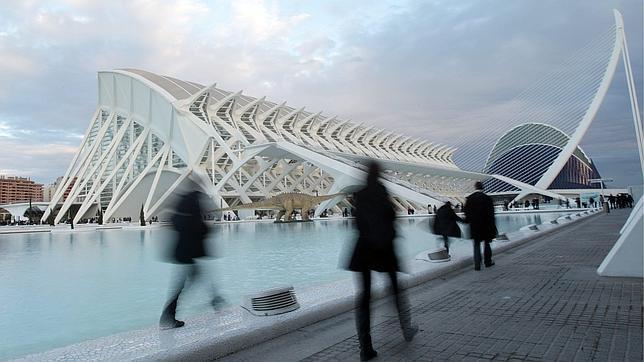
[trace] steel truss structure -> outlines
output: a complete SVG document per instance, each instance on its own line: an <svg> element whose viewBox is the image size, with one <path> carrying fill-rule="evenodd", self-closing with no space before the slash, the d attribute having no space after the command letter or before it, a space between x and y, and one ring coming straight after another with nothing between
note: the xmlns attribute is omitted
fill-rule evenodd
<svg viewBox="0 0 644 362"><path fill-rule="evenodd" d="M149 217L161 215L170 204L171 195L183 187L199 188L212 198L216 205L229 206L261 199L282 192L327 193L350 192L363 182L365 165L372 157L381 160L386 167L385 181L391 190L397 208L421 210L466 193L474 180L482 179L483 175L459 170L452 161L453 148L432 144L423 140L314 113L269 101L219 89L214 84L206 87L198 84L134 69L99 72L99 104L81 145L43 217L43 221L54 211L56 224L64 219L74 204L74 223L95 216L100 208L105 220L128 217L137 218L141 207ZM350 206L345 199L340 198L323 203L318 210ZM71 190L65 199L62 193L70 186Z"/></svg>
<svg viewBox="0 0 644 362"><path fill-rule="evenodd" d="M499 117L494 124L484 130L478 139L465 147L461 147L454 158L457 165L464 169L480 170L491 175L502 175L509 179L503 181L498 177L486 183L492 191L503 191L513 195L515 202L535 193L550 196L543 192L552 189L572 189L591 188L588 180L599 176L590 158L583 151L579 145L595 117L608 91L621 58L624 63L638 142L641 143L641 125L634 88L631 84L632 74L622 16L616 9L614 15L615 24L573 54L559 67L522 92L506 105L512 110L508 116ZM534 188L517 185L509 181L520 181ZM640 145L640 158L644 156Z"/></svg>
<svg viewBox="0 0 644 362"><path fill-rule="evenodd" d="M365 166L370 159L379 159L385 171L384 181L398 210L423 210L448 200L459 202L472 190L474 181L492 178L518 189L518 198L534 193L563 198L547 189L571 157L583 155L578 145L594 117L612 79L619 57L626 50L621 15L615 12L616 24L608 34L582 52L601 55L583 61L593 70L581 77L575 72L556 73L559 86L547 92L542 91L549 78L533 91L524 92L519 98L521 107L509 123L500 122L492 137L502 143L508 129L515 129L512 136L526 139L523 133L536 127L516 127L526 123L545 124L563 134L556 155L531 151L537 161L548 158L543 174L524 183L512 163L498 168L514 172L509 174L485 174L482 165L475 169L455 165L453 147L428 142L424 140L294 107L217 88L215 84L208 86L134 69L103 71L98 74L98 105L78 151L43 216L43 222L52 214L56 223L72 213L74 222L93 217L101 210L105 220L127 217L138 218L141 208L147 217L157 216L161 218L172 203L172 195L182 188L199 188L222 208L265 198L281 192L302 192L312 194L350 193L362 184L365 174ZM516 148L477 144L472 152L476 157L464 152L465 165L488 152L488 161L503 159L497 151L511 149L521 154ZM349 200L340 196L317 206L316 215L325 209L338 209L350 206ZM577 77L580 88L570 87L570 77ZM550 102L551 108L534 107ZM490 136L482 135L482 142L487 142ZM598 53L597 48L610 50Z"/></svg>

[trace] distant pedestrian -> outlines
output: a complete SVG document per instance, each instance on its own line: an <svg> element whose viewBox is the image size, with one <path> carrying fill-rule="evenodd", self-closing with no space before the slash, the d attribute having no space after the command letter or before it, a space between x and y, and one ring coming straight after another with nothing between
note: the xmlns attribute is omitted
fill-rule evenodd
<svg viewBox="0 0 644 362"><path fill-rule="evenodd" d="M448 255L449 255L449 237L461 238L461 231L457 223L458 221L463 222L463 219L457 215L452 208L450 201L448 201L438 209L434 220L433 229L434 233L443 237L444 246Z"/></svg>
<svg viewBox="0 0 644 362"><path fill-rule="evenodd" d="M179 297L187 282L194 284L195 280L203 273L200 266L196 263L195 259L207 256L204 241L209 229L203 220L202 211L199 200L201 193L197 191L192 191L182 196L176 208L172 223L177 233L177 240L171 256L172 262L178 264L176 268L176 276L172 282L168 300L160 318L160 329L169 329L182 327L184 322L176 319L176 311ZM223 303L223 299L216 294L213 287L213 297L211 304L216 307Z"/></svg>
<svg viewBox="0 0 644 362"><path fill-rule="evenodd" d="M625 208L627 204L626 201L626 195L621 193L617 195L617 204L619 208Z"/></svg>
<svg viewBox="0 0 644 362"><path fill-rule="evenodd" d="M366 186L355 194L355 217L359 235L348 265L348 269L360 273L360 291L357 298L356 319L360 348L360 357L363 362L377 357L377 352L373 349L370 331L370 312L371 270L388 273L395 300L400 324L405 341L411 341L419 328L412 326L408 300L405 295L400 292L396 273L400 270L399 263L395 250L394 240L396 236L395 225L395 212L388 193L385 187L380 181L380 166L373 160L369 166Z"/></svg>
<svg viewBox="0 0 644 362"><path fill-rule="evenodd" d="M493 199L483 192L483 184L476 181L475 186L476 192L467 197L464 209L465 217L465 222L469 223L470 227L470 234L474 243L474 258L475 270L481 270L481 257L480 244L484 241L484 263L486 267L490 267L495 264L492 260L492 253L490 244L492 240L497 234L497 230L495 222Z"/></svg>

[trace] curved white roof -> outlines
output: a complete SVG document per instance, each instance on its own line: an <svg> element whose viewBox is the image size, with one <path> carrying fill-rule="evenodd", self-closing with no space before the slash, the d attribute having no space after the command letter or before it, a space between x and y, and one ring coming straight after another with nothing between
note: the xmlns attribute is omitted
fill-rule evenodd
<svg viewBox="0 0 644 362"><path fill-rule="evenodd" d="M118 70L129 72L143 77L160 87L177 99L184 99L189 97L205 87L197 83L180 80L172 77L158 75L147 71L136 69L126 68Z"/></svg>

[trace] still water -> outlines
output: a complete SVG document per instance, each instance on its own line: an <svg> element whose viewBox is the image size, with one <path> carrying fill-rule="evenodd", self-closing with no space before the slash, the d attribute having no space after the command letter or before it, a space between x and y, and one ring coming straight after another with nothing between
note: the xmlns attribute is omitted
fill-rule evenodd
<svg viewBox="0 0 644 362"><path fill-rule="evenodd" d="M109 230L67 233L0 234L0 360L42 351L86 340L156 324L165 301L173 266L166 262L167 246L172 243L174 235L170 228L155 228L148 230ZM295 289L350 277L350 273L342 269L341 262L355 239L354 223L350 220L322 220L309 223L278 224L268 223L227 223L213 226L208 241L209 250L215 257L202 263L219 293L232 305L238 305L244 295L280 285L291 284ZM398 247L401 260L410 260L421 251L437 246L436 237L429 232L429 219L424 217L398 219ZM211 311L206 303L210 298L203 284L187 290L180 303L178 318ZM500 232L514 231L527 224L545 222L559 217L564 213L497 215L497 224ZM458 239L457 244L471 242Z"/></svg>

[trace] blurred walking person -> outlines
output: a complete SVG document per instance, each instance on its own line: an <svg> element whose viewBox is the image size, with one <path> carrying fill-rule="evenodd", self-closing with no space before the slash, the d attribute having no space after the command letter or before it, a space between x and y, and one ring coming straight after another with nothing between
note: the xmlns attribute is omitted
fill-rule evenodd
<svg viewBox="0 0 644 362"><path fill-rule="evenodd" d="M490 244L492 240L497 234L497 229L495 223L494 208L492 198L483 192L483 186L482 182L476 182L475 185L476 192L467 197L464 209L465 217L465 222L470 225L470 235L474 242L474 264L477 271L481 269L481 257L480 244L484 241L484 263L486 267L490 267L496 264L492 260L492 253Z"/></svg>
<svg viewBox="0 0 644 362"><path fill-rule="evenodd" d="M171 283L168 300L160 318L160 329L181 328L185 323L175 318L179 297L187 283L193 284L203 273L202 268L194 259L207 256L204 242L208 232L208 226L203 222L202 209L200 204L201 192L197 191L191 191L182 196L177 205L172 221L173 226L177 233L177 240L171 256L172 262L178 264L175 269L175 275ZM213 295L212 304L214 308L223 303L223 299L216 294L214 288L211 283Z"/></svg>
<svg viewBox="0 0 644 362"><path fill-rule="evenodd" d="M362 362L377 357L377 352L373 349L370 331L370 314L371 270L388 273L395 300L403 336L406 341L411 341L418 330L417 326L412 326L408 300L399 290L397 277L396 273L400 270L399 263L395 250L394 240L396 236L395 225L395 212L386 189L379 179L380 175L380 166L373 160L369 165L366 186L355 194L355 216L359 235L348 266L349 270L359 272L360 288L357 300L356 323L360 346L360 357Z"/></svg>
<svg viewBox="0 0 644 362"><path fill-rule="evenodd" d="M449 256L449 237L461 238L461 231L457 223L458 221L463 222L462 218L458 216L452 208L451 202L448 201L438 209L434 220L433 229L434 233L442 236L445 249Z"/></svg>

